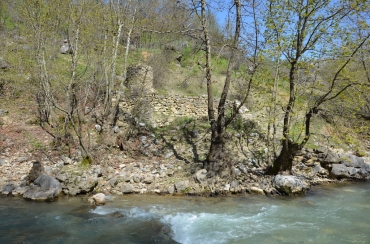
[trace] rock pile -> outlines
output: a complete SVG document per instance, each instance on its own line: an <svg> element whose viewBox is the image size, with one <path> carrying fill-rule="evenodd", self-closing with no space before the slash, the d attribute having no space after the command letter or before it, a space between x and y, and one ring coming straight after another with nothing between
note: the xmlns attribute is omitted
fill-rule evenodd
<svg viewBox="0 0 370 244"><path fill-rule="evenodd" d="M326 149L320 148L313 150L309 149L303 150L300 156L296 157L296 162L294 168L296 175L299 175L311 180L318 178L326 178L335 180L348 179L355 179L366 180L370 179L370 164L365 162L363 158L350 154L342 154L334 152Z"/></svg>

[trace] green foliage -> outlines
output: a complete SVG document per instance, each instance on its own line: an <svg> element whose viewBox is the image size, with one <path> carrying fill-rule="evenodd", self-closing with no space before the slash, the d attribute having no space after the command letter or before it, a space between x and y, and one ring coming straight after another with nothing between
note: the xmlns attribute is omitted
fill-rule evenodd
<svg viewBox="0 0 370 244"><path fill-rule="evenodd" d="M85 169L89 168L92 163L92 159L88 156L84 157L80 163L80 167L84 169Z"/></svg>

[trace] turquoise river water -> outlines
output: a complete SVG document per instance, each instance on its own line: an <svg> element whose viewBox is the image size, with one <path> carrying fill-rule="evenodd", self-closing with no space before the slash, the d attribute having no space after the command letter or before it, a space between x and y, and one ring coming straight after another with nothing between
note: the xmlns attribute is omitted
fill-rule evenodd
<svg viewBox="0 0 370 244"><path fill-rule="evenodd" d="M195 244L204 243L208 244L217 243L370 243L370 183L356 183L337 186L323 187L312 189L307 195L298 197L265 197L252 195L214 198L154 196L134 195L111 198L106 205L92 209L87 203L85 197L63 197L54 202L48 203L27 201L17 197L0 197L0 243L184 243Z"/></svg>

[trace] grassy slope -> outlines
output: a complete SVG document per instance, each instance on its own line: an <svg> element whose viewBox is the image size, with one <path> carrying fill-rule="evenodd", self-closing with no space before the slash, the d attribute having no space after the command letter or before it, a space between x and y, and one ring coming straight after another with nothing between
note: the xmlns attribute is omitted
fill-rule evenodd
<svg viewBox="0 0 370 244"><path fill-rule="evenodd" d="M30 131L36 131L36 127L29 124L35 121L36 107L34 96L37 86L37 81L32 77L30 69L35 63L25 39L17 35L10 26L7 31L2 33L1 43L2 47L0 55L11 68L2 71L1 81L4 85L0 99L2 108L8 109L12 115L11 119L2 119L2 124L11 125L16 120L20 120L23 127L31 126ZM171 55L163 60L162 70L159 74L159 78L156 87L157 92L163 94L175 94L197 96L206 94L206 84L201 66L203 62L203 52L194 52L188 48ZM348 128L344 130L340 123L333 125L326 123L323 119L316 117L313 126L313 136L306 146L313 148L323 145L335 147L343 147L344 149L363 150L355 133ZM267 78L261 74L256 80L252 96L247 105L254 117L259 123L259 129L266 133L268 117L266 112L267 102L267 97L270 96L271 78ZM218 98L222 90L227 64L227 60L221 57L214 57L212 61L213 66L214 96ZM142 63L154 64L162 54L159 50L135 49L130 53L129 64ZM167 133L168 136L174 136L170 129L182 128L192 126L203 133L203 138L208 138L208 125L206 121L196 124L187 123L186 119L175 120L167 130L158 131L159 134ZM45 135L41 137L34 133L30 134L27 130L22 135L35 150L40 147L47 147L49 142L45 139ZM287 82L283 80L279 84L279 103L284 104L287 99ZM199 144L199 160L204 158L208 148L207 139L195 141ZM68 57L57 54L52 67L65 67L68 63ZM181 139L180 144L186 145L183 150L185 152L191 150L194 142ZM231 88L231 97L236 97L240 91L237 81ZM303 131L298 120L292 131L297 137ZM240 123L236 122L229 132L233 135L240 133ZM59 69L59 80L68 80L69 73ZM278 107L278 138L280 134L281 126L282 110ZM117 75L121 75L124 60L120 57L117 64L118 70ZM182 53L182 58L180 63L173 58ZM143 52L148 52L152 56L145 60ZM237 140L232 143L231 147L239 147ZM187 129L180 132L180 138L185 135ZM302 103L298 101L298 105L305 107ZM189 159L195 154L188 154ZM202 145L202 141L207 143Z"/></svg>

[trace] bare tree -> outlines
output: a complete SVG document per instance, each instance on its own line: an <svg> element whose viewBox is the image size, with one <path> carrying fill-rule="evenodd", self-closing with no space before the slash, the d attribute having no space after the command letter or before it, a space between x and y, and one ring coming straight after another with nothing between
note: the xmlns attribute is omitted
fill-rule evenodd
<svg viewBox="0 0 370 244"><path fill-rule="evenodd" d="M201 0L201 20L204 37L204 41L206 48L206 72L208 103L208 116L211 126L211 143L209 153L203 167L209 170L217 173L223 168L228 167L227 163L225 150L226 138L226 129L235 118L239 112L240 108L244 105L248 98L250 91L259 62L258 58L260 41L259 24L257 20L257 1L251 1L249 8L251 10L252 16L253 36L251 45L252 47L252 53L248 53L252 66L244 91L241 92L243 98L241 102L234 107L229 116L226 113L226 104L232 80L232 71L235 64L237 52L240 52L240 43L242 27L242 8L243 6L240 0L233 1L233 6L235 9L235 30L232 41L229 47L231 53L226 73L226 77L220 99L217 108L217 115L214 110L214 98L212 92L212 83L211 48L211 41L209 36L206 9L206 0Z"/></svg>

